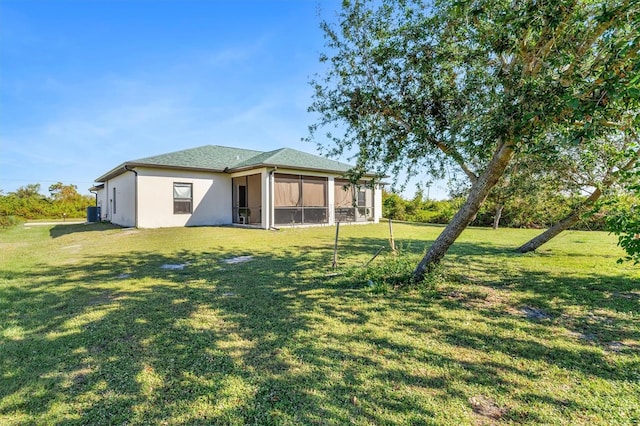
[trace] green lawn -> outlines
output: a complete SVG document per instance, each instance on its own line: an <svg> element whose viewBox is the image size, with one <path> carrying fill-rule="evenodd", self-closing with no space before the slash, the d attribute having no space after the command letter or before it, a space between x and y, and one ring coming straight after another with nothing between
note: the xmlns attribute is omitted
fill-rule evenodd
<svg viewBox="0 0 640 426"><path fill-rule="evenodd" d="M622 254L611 235L595 232L566 232L535 254L519 255L511 251L537 231L468 229L452 249L440 271L419 287L396 289L379 275L409 257L412 264L442 229L438 227L395 224L394 235L404 257L396 262L387 249L372 264L374 272L360 269L380 247L389 245L387 224L341 227L338 276L331 269L335 227L285 229L278 232L228 228L198 228L127 230L96 224L20 227L0 232L0 425L85 424L226 424L423 424L479 425L502 424L637 424L640 420L640 268L615 263ZM253 255L247 262L225 263L224 259Z"/></svg>

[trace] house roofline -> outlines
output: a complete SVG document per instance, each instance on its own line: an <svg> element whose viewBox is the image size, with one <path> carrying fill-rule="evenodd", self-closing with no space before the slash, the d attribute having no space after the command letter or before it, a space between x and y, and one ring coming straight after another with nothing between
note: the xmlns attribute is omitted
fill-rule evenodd
<svg viewBox="0 0 640 426"><path fill-rule="evenodd" d="M219 169L204 168L183 166L177 166L156 164L152 164L136 162L125 162L116 167L115 168L96 179L95 182L104 182L128 171L127 168L136 167L140 167L166 169L196 171L207 172L216 172L220 173L225 172L225 170Z"/></svg>
<svg viewBox="0 0 640 426"><path fill-rule="evenodd" d="M304 167L286 165L282 164L264 163L255 164L234 168L230 168L226 169L227 172L232 173L240 172L253 169L262 168L279 168L289 170L295 170L310 171L324 173L330 173L339 174L344 176L348 171L346 170L339 170L322 168ZM368 173L363 175L363 177L374 177L377 175Z"/></svg>
<svg viewBox="0 0 640 426"><path fill-rule="evenodd" d="M342 177L348 172L344 170L334 170L322 168L302 167L289 166L280 164L263 163L234 168L217 169L181 166L163 165L135 162L125 162L96 179L95 182L105 182L126 172L132 167L140 167L164 169L194 171L218 173L233 173L262 168L279 168L291 170L311 171L315 172L340 174ZM368 173L362 176L371 178L377 175Z"/></svg>

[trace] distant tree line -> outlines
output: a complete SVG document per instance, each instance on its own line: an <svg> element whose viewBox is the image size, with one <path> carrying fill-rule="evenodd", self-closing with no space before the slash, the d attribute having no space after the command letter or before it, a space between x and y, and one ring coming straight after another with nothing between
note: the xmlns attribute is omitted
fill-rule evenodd
<svg viewBox="0 0 640 426"><path fill-rule="evenodd" d="M5 194L0 191L0 226L8 226L24 220L64 218L76 218L85 217L87 206L95 206L95 197L78 193L76 185L68 185L58 182L48 187L50 196L46 196L40 193L41 184L30 184L20 187L16 191Z"/></svg>
<svg viewBox="0 0 640 426"><path fill-rule="evenodd" d="M471 225L491 227L530 228L540 229L547 228L561 220L573 211L575 207L581 203L584 197L557 193L548 195L537 194L536 198L530 195L524 195L503 200L484 203ZM427 200L421 190L412 199L404 199L399 194L383 191L383 216L394 220L425 223L444 224L449 223L464 201L464 197L459 196L446 200ZM622 210L621 206L629 206L638 201L631 196L627 195L614 198L615 202L610 202L599 205L583 214L580 220L571 228L582 230L611 230L607 223L607 219L613 212ZM497 205L501 206L499 221L496 220Z"/></svg>

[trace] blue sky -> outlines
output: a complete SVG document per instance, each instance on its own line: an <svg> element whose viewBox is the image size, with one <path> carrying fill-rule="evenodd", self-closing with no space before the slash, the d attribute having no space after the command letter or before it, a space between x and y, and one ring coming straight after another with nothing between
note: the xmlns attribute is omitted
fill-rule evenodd
<svg viewBox="0 0 640 426"><path fill-rule="evenodd" d="M314 118L307 111L311 98L310 76L322 69L317 57L323 50L323 37L319 26L320 18L332 19L341 2L328 0L248 1L163 0L111 1L26 1L0 0L0 188L6 193L29 183L41 183L44 193L50 184L58 181L75 184L85 194L95 178L123 161L209 144L233 146L259 150L289 147L317 154L315 145L301 141ZM436 186L431 191L432 198L445 190ZM412 195L414 187L409 187L406 195Z"/></svg>

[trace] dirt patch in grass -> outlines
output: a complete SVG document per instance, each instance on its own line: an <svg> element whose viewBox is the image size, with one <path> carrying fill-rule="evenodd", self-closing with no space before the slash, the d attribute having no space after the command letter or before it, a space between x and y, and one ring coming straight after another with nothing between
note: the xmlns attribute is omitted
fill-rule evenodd
<svg viewBox="0 0 640 426"><path fill-rule="evenodd" d="M244 263L253 260L253 256L247 255L243 256L238 256L230 258L224 259L222 261L227 264L233 264Z"/></svg>
<svg viewBox="0 0 640 426"><path fill-rule="evenodd" d="M476 417L475 425L497 425L502 418L508 413L508 408L499 406L494 399L483 395L477 395L470 398L469 402Z"/></svg>

